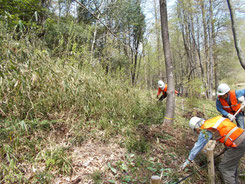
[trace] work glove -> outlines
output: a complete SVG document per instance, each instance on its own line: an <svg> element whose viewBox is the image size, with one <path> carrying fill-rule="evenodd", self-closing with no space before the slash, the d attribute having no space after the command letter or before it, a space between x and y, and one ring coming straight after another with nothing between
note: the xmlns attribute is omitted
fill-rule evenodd
<svg viewBox="0 0 245 184"><path fill-rule="evenodd" d="M244 96L242 96L238 98L238 101L241 103L243 103L245 100Z"/></svg>
<svg viewBox="0 0 245 184"><path fill-rule="evenodd" d="M245 107L245 100L244 96L242 96L238 98L239 103L243 104L242 105L242 109L243 108Z"/></svg>
<svg viewBox="0 0 245 184"><path fill-rule="evenodd" d="M235 120L235 116L229 113L227 116L230 120L231 121Z"/></svg>
<svg viewBox="0 0 245 184"><path fill-rule="evenodd" d="M184 163L180 166L180 171L182 171L191 163L187 158Z"/></svg>

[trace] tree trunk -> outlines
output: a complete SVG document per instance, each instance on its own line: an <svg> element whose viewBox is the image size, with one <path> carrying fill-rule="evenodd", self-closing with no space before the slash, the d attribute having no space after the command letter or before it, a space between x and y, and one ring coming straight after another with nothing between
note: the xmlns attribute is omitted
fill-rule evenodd
<svg viewBox="0 0 245 184"><path fill-rule="evenodd" d="M193 30L193 20L191 13L190 14L187 10L186 12L186 6L190 6L188 3L190 2L188 1L183 1L179 0L178 3L179 9L178 13L178 17L180 21L180 26L183 39L183 42L187 59L186 68L185 66L186 70L185 72L188 76L188 80L190 80L192 75L195 76L196 63L194 58L195 58L194 46L192 38Z"/></svg>
<svg viewBox="0 0 245 184"><path fill-rule="evenodd" d="M169 37L168 26L168 18L166 0L159 0L160 4L161 23L162 37L164 53L166 68L167 80L168 88L167 93L168 97L167 98L166 111L163 123L169 124L173 122L174 115L175 101L175 90L174 83L175 85L174 78L174 68L172 62L171 54Z"/></svg>
<svg viewBox="0 0 245 184"><path fill-rule="evenodd" d="M208 68L209 64L208 59L208 43L207 39L208 41L207 31L206 10L204 4L206 3L202 0L199 2L201 3L202 17L203 28L204 34L204 48L205 48L204 52L206 67L206 83L205 81L204 85L206 92L206 97L208 97L208 80L209 82Z"/></svg>
<svg viewBox="0 0 245 184"><path fill-rule="evenodd" d="M197 33L197 37L196 42L194 38L193 37L195 45L199 61L200 70L201 74L201 78L202 82L206 89L205 83L206 85L205 80L204 70L203 63L201 53L201 47L200 38L201 40L200 35L200 30L201 30L199 26L198 26ZM199 24L199 19L197 19L197 21L196 25L200 25Z"/></svg>
<svg viewBox="0 0 245 184"><path fill-rule="evenodd" d="M212 6L213 6L212 0L209 0L209 6L210 4L209 9L210 19L209 26L210 28L208 29L209 39L209 71L208 76L209 74L208 89L208 98L211 99L213 98L213 90L214 84L213 86L214 80L214 69L213 52L213 34L212 36L213 27L212 29L213 23L213 10Z"/></svg>
<svg viewBox="0 0 245 184"><path fill-rule="evenodd" d="M155 29L156 37L157 41L156 39L157 45L156 44L157 48L157 60L160 67L159 68L160 79L163 79L163 71L161 59L160 54L161 56L160 45L160 34L158 24L158 16L157 16L158 14L156 0L153 0L154 4L154 8L155 24Z"/></svg>
<svg viewBox="0 0 245 184"><path fill-rule="evenodd" d="M144 43L143 46L143 51L142 49L143 56L144 70L144 76L145 84L146 86L145 85L146 89L149 89L148 85L147 70L146 56L145 45Z"/></svg>
<svg viewBox="0 0 245 184"><path fill-rule="evenodd" d="M214 78L213 83L213 87L214 91L216 90L218 86L217 71L217 55L216 42L215 29L213 14L213 2L211 8L211 21L212 19L211 26L212 31L211 29L212 46L212 48L213 52L212 50L213 66L213 76ZM212 98L216 98L213 95L212 93Z"/></svg>
<svg viewBox="0 0 245 184"><path fill-rule="evenodd" d="M93 39L91 47L91 55L90 62L91 64L94 56L94 47L96 39L97 33L97 28L98 20L96 20L95 24L95 28L93 36ZM98 18L100 18L100 14L99 13Z"/></svg>
<svg viewBox="0 0 245 184"><path fill-rule="evenodd" d="M243 53L241 49L240 43L237 32L236 31L236 20L234 12L234 9L231 1L229 0L227 0L228 5L230 13L231 21L232 25L232 29L234 41L235 46L237 53L237 55L241 65L245 71L245 63Z"/></svg>

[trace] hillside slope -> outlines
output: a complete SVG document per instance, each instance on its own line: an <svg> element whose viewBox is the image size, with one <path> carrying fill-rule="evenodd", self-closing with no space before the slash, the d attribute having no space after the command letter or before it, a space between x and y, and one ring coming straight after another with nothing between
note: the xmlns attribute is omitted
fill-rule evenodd
<svg viewBox="0 0 245 184"><path fill-rule="evenodd" d="M192 172L197 171L195 175L187 179L185 183L207 183L207 169L199 170L200 166L206 162L205 154L201 154L196 161L197 165L182 172L178 172L180 165L186 158L197 137L191 131L188 127L188 122L191 116L198 115L207 118L218 115L213 101L207 101L195 96L187 98L177 97L174 124L170 126L162 125L167 101L159 102L155 99L156 91L151 91L134 88L119 74L112 73L106 74L100 66L92 66L89 62L79 63L75 57L65 58L51 57L46 47L38 42L32 44L23 39L18 41L3 37L1 54L2 60L1 66L0 95L0 116L1 120L0 129L0 179L1 183L119 183L148 183L152 175L162 175L162 183L174 183ZM223 146L217 146L215 153L219 153ZM218 173L216 181L220 181ZM245 166L243 160L241 166Z"/></svg>

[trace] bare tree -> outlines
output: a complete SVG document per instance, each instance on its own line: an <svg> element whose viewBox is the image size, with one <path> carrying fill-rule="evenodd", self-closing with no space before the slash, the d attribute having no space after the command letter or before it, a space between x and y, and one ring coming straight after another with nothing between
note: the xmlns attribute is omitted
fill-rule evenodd
<svg viewBox="0 0 245 184"><path fill-rule="evenodd" d="M209 99L212 99L213 90L214 76L214 69L213 52L213 39L212 32L213 28L212 30L213 23L212 25L213 17L212 0L209 0L209 13L208 30L207 28L208 36L208 42L209 47L207 57L208 55L207 72L207 84L208 82L207 91L207 95Z"/></svg>
<svg viewBox="0 0 245 184"><path fill-rule="evenodd" d="M184 48L186 54L187 62L185 67L186 69L185 73L186 73L188 80L191 80L192 75L194 77L195 77L199 75L196 70L198 67L197 58L196 47L197 47L195 39L195 34L194 19L193 10L189 1L183 1L179 0L178 3L178 17L180 21L180 27L182 35Z"/></svg>
<svg viewBox="0 0 245 184"><path fill-rule="evenodd" d="M209 62L208 61L208 36L207 21L208 17L206 12L205 5L205 0L201 0L200 2L201 8L202 20L203 28L204 50L204 56L205 60L206 70L205 70L206 72L203 76L203 84L205 88L206 92L206 97L208 97L208 89L207 91L208 86L209 76L207 71L208 71ZM205 75L206 73L206 81L205 79Z"/></svg>
<svg viewBox="0 0 245 184"><path fill-rule="evenodd" d="M243 54L241 48L240 43L236 29L236 21L234 11L233 5L231 1L229 0L227 0L228 6L230 13L232 28L233 35L235 47L236 49L237 55L241 65L245 71L245 63Z"/></svg>
<svg viewBox="0 0 245 184"><path fill-rule="evenodd" d="M164 123L169 124L173 122L174 115L175 101L175 90L174 83L175 85L174 78L174 69L171 56L170 43L169 39L168 24L168 18L166 0L159 0L160 4L161 23L162 37L164 53L166 69L167 79L168 86L167 95L168 95L166 107L166 111L163 124Z"/></svg>
<svg viewBox="0 0 245 184"><path fill-rule="evenodd" d="M156 0L153 0L154 4L154 9L155 25L156 40L157 44L156 42L157 52L157 57L158 63L160 67L159 68L160 79L164 78L163 77L163 68L161 67L162 65L162 58L159 56L161 56L160 39L159 21L158 15L158 11L157 4Z"/></svg>

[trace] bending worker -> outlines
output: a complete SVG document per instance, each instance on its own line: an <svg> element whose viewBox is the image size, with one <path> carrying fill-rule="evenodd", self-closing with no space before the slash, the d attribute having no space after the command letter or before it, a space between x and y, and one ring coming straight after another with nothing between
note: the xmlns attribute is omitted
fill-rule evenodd
<svg viewBox="0 0 245 184"><path fill-rule="evenodd" d="M231 121L236 120L237 126L244 129L244 113L242 108L239 113L238 113L235 118L234 114L239 110L240 106L241 108L241 103L245 103L244 100L245 93L245 89L239 90L230 90L230 88L227 84L223 83L224 84L220 84L217 89L217 96L218 96L216 100L216 109L225 117L229 118Z"/></svg>
<svg viewBox="0 0 245 184"><path fill-rule="evenodd" d="M158 83L158 92L156 98L158 98L159 98L159 102L160 101L161 101L167 97L167 84L166 84L161 80L159 80ZM178 94L178 91L175 90L175 94ZM159 97L159 96L162 92L162 96L160 98Z"/></svg>
<svg viewBox="0 0 245 184"><path fill-rule="evenodd" d="M238 171L237 171L240 159L241 159L245 152L245 134L244 129L238 127L232 122L227 118L220 116L218 116L211 119L207 120L197 117L192 117L189 122L189 126L196 132L199 134L198 139L194 146L190 152L187 160L181 165L180 169L182 170L193 161L196 156L203 148L212 137L218 141L224 144L228 149L224 152L224 156L221 160L219 166L219 170L221 171L225 184L238 184Z"/></svg>

